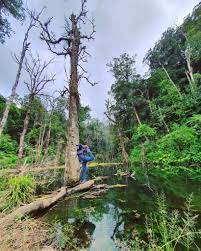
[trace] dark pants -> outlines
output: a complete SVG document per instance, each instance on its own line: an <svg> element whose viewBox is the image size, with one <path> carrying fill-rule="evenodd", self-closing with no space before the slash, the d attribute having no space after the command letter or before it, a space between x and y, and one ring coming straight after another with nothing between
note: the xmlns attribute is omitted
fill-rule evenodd
<svg viewBox="0 0 201 251"><path fill-rule="evenodd" d="M82 165L81 176L81 182L84 182L82 183L86 182L88 177L86 176L88 176L87 173L87 162L93 161L94 159L94 157L92 153L90 151L90 156L84 156L81 161L82 161Z"/></svg>

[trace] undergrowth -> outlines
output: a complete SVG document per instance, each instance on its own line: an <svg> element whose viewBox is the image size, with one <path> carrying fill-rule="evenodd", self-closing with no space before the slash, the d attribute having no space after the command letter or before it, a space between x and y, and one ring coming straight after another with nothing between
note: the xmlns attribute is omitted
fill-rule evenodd
<svg viewBox="0 0 201 251"><path fill-rule="evenodd" d="M32 197L34 194L36 186L34 178L29 174L27 175L16 176L9 179L5 179L1 184L1 188L3 188L5 192L4 193L1 199L1 210L5 212L10 211L12 208L20 206L22 204L28 203L31 201Z"/></svg>
<svg viewBox="0 0 201 251"><path fill-rule="evenodd" d="M166 205L164 193L157 198L158 211L149 215L146 219L145 229L146 238L141 234L135 230L134 236L132 240L128 240L118 243L119 247L123 250L140 251L175 251L178 246L182 247L182 250L189 251L192 247L198 250L200 250L196 243L196 239L200 238L201 230L196 230L196 222L198 216L193 214L192 203L192 196L186 201L184 213L182 214L177 210L169 212Z"/></svg>

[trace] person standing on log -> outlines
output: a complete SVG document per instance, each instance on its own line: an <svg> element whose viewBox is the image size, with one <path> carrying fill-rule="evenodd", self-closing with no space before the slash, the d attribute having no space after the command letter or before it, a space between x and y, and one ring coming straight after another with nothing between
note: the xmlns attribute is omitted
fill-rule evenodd
<svg viewBox="0 0 201 251"><path fill-rule="evenodd" d="M87 163L94 160L95 158L89 147L90 146L80 144L78 145L77 146L77 155L80 162L81 164L82 162L81 177L81 183L85 183L87 180Z"/></svg>

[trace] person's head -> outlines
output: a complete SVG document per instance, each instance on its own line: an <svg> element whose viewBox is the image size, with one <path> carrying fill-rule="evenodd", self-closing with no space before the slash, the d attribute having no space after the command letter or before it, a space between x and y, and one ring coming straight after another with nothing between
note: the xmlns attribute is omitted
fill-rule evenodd
<svg viewBox="0 0 201 251"><path fill-rule="evenodd" d="M88 146L87 145L79 144L77 146L77 154L79 155L88 153L87 152Z"/></svg>

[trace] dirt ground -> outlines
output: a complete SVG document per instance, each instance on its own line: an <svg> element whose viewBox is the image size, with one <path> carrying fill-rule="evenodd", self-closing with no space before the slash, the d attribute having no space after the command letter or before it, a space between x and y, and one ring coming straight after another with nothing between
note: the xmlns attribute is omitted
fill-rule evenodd
<svg viewBox="0 0 201 251"><path fill-rule="evenodd" d="M40 220L27 219L25 220L16 222L11 226L7 228L0 226L0 251L11 251L16 250L25 251L29 250L38 251L51 251L55 250L51 245L51 236L48 225Z"/></svg>

